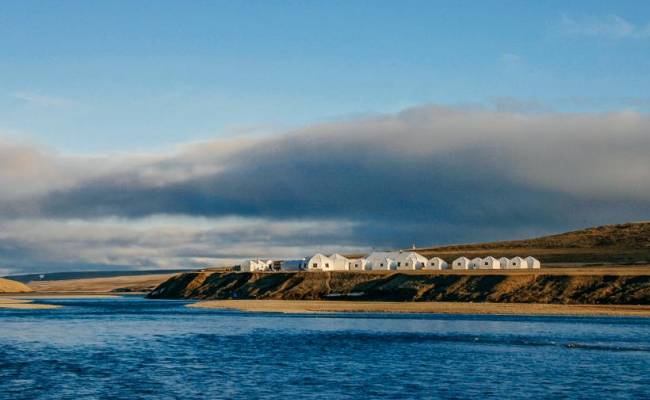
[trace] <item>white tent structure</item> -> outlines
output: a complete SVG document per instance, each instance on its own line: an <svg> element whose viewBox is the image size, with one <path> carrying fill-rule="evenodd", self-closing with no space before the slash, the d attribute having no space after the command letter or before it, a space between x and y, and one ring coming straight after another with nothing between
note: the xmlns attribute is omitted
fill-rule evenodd
<svg viewBox="0 0 650 400"><path fill-rule="evenodd" d="M395 261L394 261L399 253L389 252L373 252L366 257L366 269L373 270L389 270L394 269Z"/></svg>
<svg viewBox="0 0 650 400"><path fill-rule="evenodd" d="M479 257L475 257L477 258L473 258L470 262L469 269L479 269L483 260Z"/></svg>
<svg viewBox="0 0 650 400"><path fill-rule="evenodd" d="M432 257L434 258L429 259L424 269L428 269L439 270L448 269L449 267L448 263L444 260L442 258L436 257Z"/></svg>
<svg viewBox="0 0 650 400"><path fill-rule="evenodd" d="M350 269L349 263L350 264L349 259L337 253L333 254L333 255L329 256L329 258L332 262L332 266L331 266L330 270L339 271L346 271Z"/></svg>
<svg viewBox="0 0 650 400"><path fill-rule="evenodd" d="M252 259L244 261L240 265L240 271L243 272L256 272L263 271L267 270L267 266L266 262L258 259Z"/></svg>
<svg viewBox="0 0 650 400"><path fill-rule="evenodd" d="M483 258L481 263L479 267L479 269L500 269L501 266L499 260L498 261L495 257L489 256L484 258Z"/></svg>
<svg viewBox="0 0 650 400"><path fill-rule="evenodd" d="M527 256L526 259L528 266L528 268L539 269L541 268L541 264L539 260L531 256Z"/></svg>
<svg viewBox="0 0 650 400"><path fill-rule="evenodd" d="M386 257L386 258L378 260L378 262L377 262L373 265L372 270L394 270L395 268L396 263L393 259Z"/></svg>
<svg viewBox="0 0 650 400"><path fill-rule="evenodd" d="M453 261L452 265L452 269L459 270L464 270L469 269L470 262L471 262L468 258L464 257L460 257Z"/></svg>
<svg viewBox="0 0 650 400"><path fill-rule="evenodd" d="M501 257L499 260L500 265L500 269L508 269L509 267L510 261L511 260L506 257Z"/></svg>
<svg viewBox="0 0 650 400"><path fill-rule="evenodd" d="M351 259L349 260L350 270L353 271L361 271L365 270L369 268L367 259L362 258L358 258L360 259Z"/></svg>
<svg viewBox="0 0 650 400"><path fill-rule="evenodd" d="M333 264L332 260L328 257L320 253L317 253L308 260L307 265L307 270L310 271L326 270L330 270Z"/></svg>
<svg viewBox="0 0 650 400"><path fill-rule="evenodd" d="M397 270L418 270L423 268L428 262L427 258L422 256L415 252L402 252L404 253L399 253L396 259L396 263Z"/></svg>
<svg viewBox="0 0 650 400"><path fill-rule="evenodd" d="M510 261L510 268L513 269L527 269L528 267L528 262L523 258L518 256L513 258Z"/></svg>

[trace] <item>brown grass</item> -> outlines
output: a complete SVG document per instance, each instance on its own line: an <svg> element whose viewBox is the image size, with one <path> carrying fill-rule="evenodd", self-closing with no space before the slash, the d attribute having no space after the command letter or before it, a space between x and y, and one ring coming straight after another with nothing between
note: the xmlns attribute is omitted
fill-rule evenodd
<svg viewBox="0 0 650 400"><path fill-rule="evenodd" d="M469 257L484 257L488 255L499 257L527 256L531 255L536 257L545 263L650 263L650 222L640 222L594 227L570 232L531 239L481 243L418 248L414 250L427 257L438 256L448 261L463 255Z"/></svg>
<svg viewBox="0 0 650 400"><path fill-rule="evenodd" d="M31 292L32 290L27 286L22 283L6 279L0 278L0 293L22 293Z"/></svg>

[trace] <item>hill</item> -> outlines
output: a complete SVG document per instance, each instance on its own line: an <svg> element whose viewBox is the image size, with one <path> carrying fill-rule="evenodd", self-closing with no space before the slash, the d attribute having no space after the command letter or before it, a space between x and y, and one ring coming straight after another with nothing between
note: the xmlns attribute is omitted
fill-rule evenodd
<svg viewBox="0 0 650 400"><path fill-rule="evenodd" d="M482 256L491 255L499 257L503 256L510 257L517 255L532 255L547 263L591 263L646 264L650 263L650 222L640 222L611 225L606 225L531 239L445 246L420 248L414 250L428 257L438 256L450 260L461 255L474 256Z"/></svg>
<svg viewBox="0 0 650 400"><path fill-rule="evenodd" d="M32 289L22 283L6 279L0 278L0 293L25 293L33 291Z"/></svg>

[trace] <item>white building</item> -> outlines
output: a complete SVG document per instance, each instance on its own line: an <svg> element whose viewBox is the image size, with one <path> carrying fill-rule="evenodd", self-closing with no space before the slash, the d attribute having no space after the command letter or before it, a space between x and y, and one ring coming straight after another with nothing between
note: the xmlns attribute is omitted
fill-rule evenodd
<svg viewBox="0 0 650 400"><path fill-rule="evenodd" d="M469 269L479 269L481 265L482 261L483 260L479 257L475 257L477 258L473 258L470 262Z"/></svg>
<svg viewBox="0 0 650 400"><path fill-rule="evenodd" d="M267 262L262 260L256 259L253 259L244 261L240 265L240 272L258 272L265 271L269 270Z"/></svg>
<svg viewBox="0 0 650 400"><path fill-rule="evenodd" d="M526 257L528 268L539 269L541 268L541 264L539 260L531 256L527 256L529 257Z"/></svg>
<svg viewBox="0 0 650 400"><path fill-rule="evenodd" d="M452 265L452 269L457 269L455 270L461 269L465 269L463 270L469 269L470 262L471 262L468 258L464 257L460 257L453 261Z"/></svg>
<svg viewBox="0 0 650 400"><path fill-rule="evenodd" d="M280 269L283 271L299 271L307 269L307 262L304 257L303 259L287 260L283 260L280 265Z"/></svg>
<svg viewBox="0 0 650 400"><path fill-rule="evenodd" d="M332 264L329 270L340 271L346 271L350 269L350 260L347 258L337 253L333 254L334 255L329 256L329 258L332 262Z"/></svg>
<svg viewBox="0 0 650 400"><path fill-rule="evenodd" d="M307 271L316 271L320 270L322 271L331 269L333 264L332 260L328 257L320 253L318 253L311 257L307 263Z"/></svg>
<svg viewBox="0 0 650 400"><path fill-rule="evenodd" d="M399 253L391 252L373 252L366 257L367 264L366 265L366 269L373 270L390 270L395 269L395 259Z"/></svg>
<svg viewBox="0 0 650 400"><path fill-rule="evenodd" d="M362 258L358 258L360 259L351 259L349 260L350 270L353 271L362 271L367 269L367 267L369 268L367 259Z"/></svg>
<svg viewBox="0 0 650 400"><path fill-rule="evenodd" d="M441 258L437 257L432 257L434 258L429 259L427 264L424 269L430 269L439 270L448 269L449 267L447 262Z"/></svg>
<svg viewBox="0 0 650 400"><path fill-rule="evenodd" d="M501 257L499 260L500 265L500 269L506 269L510 268L510 259L509 259L505 257Z"/></svg>
<svg viewBox="0 0 650 400"><path fill-rule="evenodd" d="M510 268L513 269L526 269L528 268L528 264L526 260L526 259L523 258L518 256L513 258L510 261Z"/></svg>
<svg viewBox="0 0 650 400"><path fill-rule="evenodd" d="M483 258L479 267L479 269L500 269L500 262L495 257L489 256L484 258Z"/></svg>
<svg viewBox="0 0 650 400"><path fill-rule="evenodd" d="M415 252L402 252L404 253L399 253L396 259L396 266L397 270L418 270L423 268L428 262L427 258L422 256Z"/></svg>
<svg viewBox="0 0 650 400"><path fill-rule="evenodd" d="M396 262L392 259L387 257L383 259L380 259L373 265L372 270L394 270L396 267Z"/></svg>

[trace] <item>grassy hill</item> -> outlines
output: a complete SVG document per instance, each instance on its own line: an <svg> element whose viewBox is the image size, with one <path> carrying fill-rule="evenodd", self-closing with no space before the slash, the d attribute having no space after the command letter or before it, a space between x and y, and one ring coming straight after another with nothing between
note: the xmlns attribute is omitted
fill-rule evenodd
<svg viewBox="0 0 650 400"><path fill-rule="evenodd" d="M639 222L595 227L532 239L472 244L442 246L438 247L417 248L415 251L427 257L438 256L449 261L461 255L472 256L484 256L491 255L499 257L503 256L510 257L518 255L532 255L547 263L632 264L650 264L650 222Z"/></svg>

